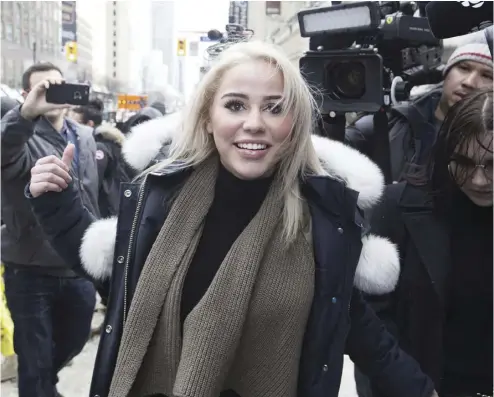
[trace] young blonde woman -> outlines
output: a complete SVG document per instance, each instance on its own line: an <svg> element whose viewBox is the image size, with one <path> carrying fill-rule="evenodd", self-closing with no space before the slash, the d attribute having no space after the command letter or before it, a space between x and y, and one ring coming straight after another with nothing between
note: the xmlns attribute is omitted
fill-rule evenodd
<svg viewBox="0 0 494 397"><path fill-rule="evenodd" d="M270 397L337 397L345 352L392 397L431 397L433 386L413 360L404 354L363 301L355 286L369 293L391 292L399 275L397 250L387 240L367 235L360 213L377 202L383 189L383 178L376 166L365 157L339 143L312 136L314 104L309 90L297 69L275 48L259 43L243 43L230 48L203 79L171 141L167 158L146 172L141 183L124 185L118 219L94 220L84 208L71 184L69 166L73 150L69 145L62 159L51 157L38 161L28 190L34 212L59 253L72 266L109 290L108 310L91 387L91 396ZM140 126L141 146L125 154L141 156L140 164L149 164L170 135L161 120Z"/></svg>

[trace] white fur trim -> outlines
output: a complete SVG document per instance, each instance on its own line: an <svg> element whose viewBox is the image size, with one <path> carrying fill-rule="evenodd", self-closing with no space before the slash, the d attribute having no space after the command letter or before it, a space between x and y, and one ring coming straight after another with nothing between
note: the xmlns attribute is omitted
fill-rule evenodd
<svg viewBox="0 0 494 397"><path fill-rule="evenodd" d="M384 189L384 177L378 166L365 156L356 150L336 141L315 135L312 135L312 141L318 157L329 174L343 180L349 188L359 193L358 204L361 209L368 209L378 202ZM144 171L158 155L164 145L170 142L175 134L180 132L181 113L173 113L162 118L154 119L134 127L129 134L123 145L122 150L123 155L128 164L138 171Z"/></svg>
<svg viewBox="0 0 494 397"><path fill-rule="evenodd" d="M378 202L384 190L384 177L379 167L368 158L356 150L345 145L343 143L319 136L313 135L312 141L317 154L325 169L332 175L343 179L348 188L359 192L358 201L358 206L362 209L366 209L370 208Z"/></svg>
<svg viewBox="0 0 494 397"><path fill-rule="evenodd" d="M165 144L170 142L175 134L179 131L181 118L181 113L173 113L160 118L150 120L132 128L123 145L122 149L122 153L127 163L137 171L144 171L156 157L159 153L161 149Z"/></svg>
<svg viewBox="0 0 494 397"><path fill-rule="evenodd" d="M93 222L86 231L82 240L79 252L83 267L89 275L98 280L103 280L109 278L112 272L113 261L117 229L117 217L112 217Z"/></svg>
<svg viewBox="0 0 494 397"><path fill-rule="evenodd" d="M398 282L400 271L400 263L398 251L395 245L385 238L373 235L367 235L362 238L363 245L356 272L354 282L355 287L364 292L370 294L380 295L392 292L395 288Z"/></svg>

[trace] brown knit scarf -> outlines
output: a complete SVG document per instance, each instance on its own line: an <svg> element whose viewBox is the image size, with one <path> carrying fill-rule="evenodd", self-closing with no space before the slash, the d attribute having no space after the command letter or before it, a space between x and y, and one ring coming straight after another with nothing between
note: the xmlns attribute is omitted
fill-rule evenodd
<svg viewBox="0 0 494 397"><path fill-rule="evenodd" d="M222 390L233 389L243 397L296 397L298 369L304 333L314 293L314 264L311 239L302 232L288 247L283 238L281 180L276 177L259 211L233 244L205 295L185 320L182 338L180 327L180 302L183 283L200 237L205 218L214 198L214 189L218 168L218 158L212 157L197 167L181 189L149 254L138 282L125 325L109 396L114 397L140 397L160 393L170 397L218 397Z"/></svg>

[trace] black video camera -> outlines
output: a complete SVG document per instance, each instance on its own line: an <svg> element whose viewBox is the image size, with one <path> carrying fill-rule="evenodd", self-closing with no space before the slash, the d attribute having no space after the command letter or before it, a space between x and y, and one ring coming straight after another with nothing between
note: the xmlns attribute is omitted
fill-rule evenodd
<svg viewBox="0 0 494 397"><path fill-rule="evenodd" d="M424 84L435 84L443 80L440 68L443 49L442 42L434 37L430 30L427 18L414 16L417 10L414 2L384 2L368 1L366 2L347 3L300 11L298 15L301 36L310 38L309 49L300 60L300 69L309 83L322 94L318 99L320 110L324 114L331 112L343 113L350 112L376 112L381 108L396 102L407 100L413 86Z"/></svg>

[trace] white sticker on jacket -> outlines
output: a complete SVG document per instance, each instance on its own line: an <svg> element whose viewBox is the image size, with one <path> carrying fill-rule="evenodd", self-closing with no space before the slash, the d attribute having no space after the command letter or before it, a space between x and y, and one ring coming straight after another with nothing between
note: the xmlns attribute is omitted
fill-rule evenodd
<svg viewBox="0 0 494 397"><path fill-rule="evenodd" d="M95 156L97 160L101 160L104 159L104 152L101 150L97 150L96 152L96 156Z"/></svg>

